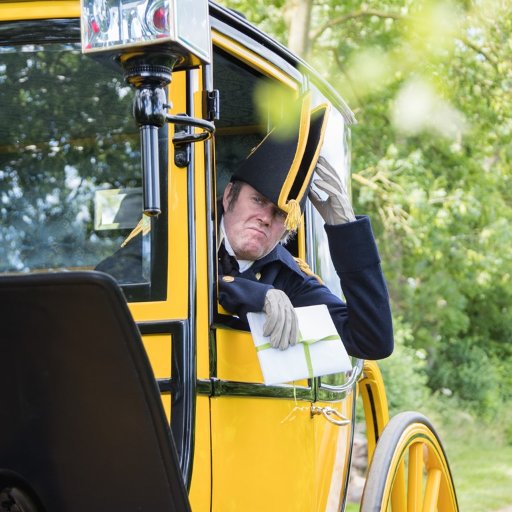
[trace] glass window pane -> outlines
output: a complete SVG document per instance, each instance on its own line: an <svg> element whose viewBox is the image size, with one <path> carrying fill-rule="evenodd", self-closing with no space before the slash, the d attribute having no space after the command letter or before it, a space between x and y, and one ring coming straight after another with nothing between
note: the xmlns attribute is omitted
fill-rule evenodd
<svg viewBox="0 0 512 512"><path fill-rule="evenodd" d="M98 264L118 251L142 219L140 154L138 129L131 115L133 93L118 70L110 69L90 58L81 55L78 41L67 43L23 44L0 47L0 109L3 121L0 126L0 273L20 273L58 269L94 269ZM124 265L102 267L122 283L149 284L155 226L147 220L139 225L140 234L129 243L130 250L123 250ZM51 22L41 22L41 32L52 30Z"/></svg>
<svg viewBox="0 0 512 512"><path fill-rule="evenodd" d="M330 114L321 153L337 171L346 188L350 191L350 132L340 112L332 108ZM342 292L338 276L334 268L331 258L323 220L319 213L310 204L309 208L310 212L309 217L312 221L312 263L314 270L322 279L332 292L341 297ZM325 101L323 97L316 98L317 103ZM321 195L325 194L316 187L315 192Z"/></svg>
<svg viewBox="0 0 512 512"><path fill-rule="evenodd" d="M269 120L278 116L270 116L268 111L273 105L260 105L259 112L256 103L256 96L260 87L267 87L271 80L273 90L281 97L295 98L295 92L276 80L272 80L234 57L215 47L213 72L214 78L214 87L220 91L220 118L216 123L216 162L217 192L221 193L233 173L241 162L246 158L249 153L264 137L271 127ZM283 111L277 114L282 115Z"/></svg>
<svg viewBox="0 0 512 512"><path fill-rule="evenodd" d="M214 48L214 64L213 68L214 86L220 93L220 118L216 123L215 148L217 197L220 198L233 173L254 147L258 145L272 127L271 119L277 120L287 113L281 104L278 112L271 112L270 109L275 109L277 102L268 101L257 106L256 101L260 88L266 89L270 87L277 97L284 99L290 97L290 104L296 96L296 92L275 79L271 79L255 69L218 48ZM294 236L287 243L287 248L292 254L297 255L297 240Z"/></svg>

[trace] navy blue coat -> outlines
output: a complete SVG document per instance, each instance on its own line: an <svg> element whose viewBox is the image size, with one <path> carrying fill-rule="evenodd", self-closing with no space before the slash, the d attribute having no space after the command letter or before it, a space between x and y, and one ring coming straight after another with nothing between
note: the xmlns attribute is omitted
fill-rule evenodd
<svg viewBox="0 0 512 512"><path fill-rule="evenodd" d="M354 222L335 226L325 225L332 259L346 300L346 304L314 277L304 273L289 252L282 245L277 245L269 254L257 261L248 269L233 279L225 280L219 276L219 302L228 311L239 316L247 330L246 313L263 311L266 291L272 288L280 289L286 293L295 307L322 304L327 305L336 327L349 354L362 359L380 359L389 356L393 350L393 329L388 292L380 264L380 259L368 217L360 217Z"/></svg>

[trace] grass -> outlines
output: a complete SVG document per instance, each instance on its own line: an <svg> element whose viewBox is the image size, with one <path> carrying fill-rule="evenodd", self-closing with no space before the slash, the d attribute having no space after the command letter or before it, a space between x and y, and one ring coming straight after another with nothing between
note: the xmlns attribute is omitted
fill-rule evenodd
<svg viewBox="0 0 512 512"><path fill-rule="evenodd" d="M440 437L446 452L456 489L460 512L485 512L498 511L508 506L512 506L512 446L504 441L497 432L501 430L498 425L486 425L467 414L457 411L450 414L446 420L430 417ZM347 504L346 512L358 512L359 504Z"/></svg>
<svg viewBox="0 0 512 512"><path fill-rule="evenodd" d="M441 437L449 462L455 484L460 510L466 512L496 511L508 506L512 506L512 446L506 444L495 431L492 426L486 425L463 414L458 414L450 420L450 425L443 425Z"/></svg>

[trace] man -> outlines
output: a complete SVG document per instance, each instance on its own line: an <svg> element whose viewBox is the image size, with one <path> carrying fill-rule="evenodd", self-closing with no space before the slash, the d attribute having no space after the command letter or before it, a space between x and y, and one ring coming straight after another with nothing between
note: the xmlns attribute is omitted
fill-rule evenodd
<svg viewBox="0 0 512 512"><path fill-rule="evenodd" d="M299 131L287 138L272 131L242 165L225 189L222 200L222 216L220 224L219 269L219 302L229 312L235 314L245 323L247 312L264 311L267 316L264 331L274 348L283 350L297 342L298 332L294 307L322 304L327 306L336 327L349 354L359 358L378 359L389 356L393 349L392 322L388 294L381 268L378 252L367 216L355 218L347 193L337 173L323 157L318 158L327 116L327 108L318 108L310 114L307 100L302 109ZM293 256L279 243L296 229L308 192L310 200L324 219L332 259L346 299L346 304L309 273L302 271ZM317 192L308 190L314 169L319 177L313 183L328 196L323 200Z"/></svg>

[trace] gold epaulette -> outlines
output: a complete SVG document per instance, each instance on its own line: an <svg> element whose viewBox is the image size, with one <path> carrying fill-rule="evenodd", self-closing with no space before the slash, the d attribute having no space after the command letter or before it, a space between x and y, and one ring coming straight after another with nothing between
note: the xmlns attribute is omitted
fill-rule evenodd
<svg viewBox="0 0 512 512"><path fill-rule="evenodd" d="M296 257L294 257L294 258L302 272L309 276L315 277L318 281L321 284L325 284L324 283L320 277L314 273L312 271L309 266L305 261L300 258Z"/></svg>

